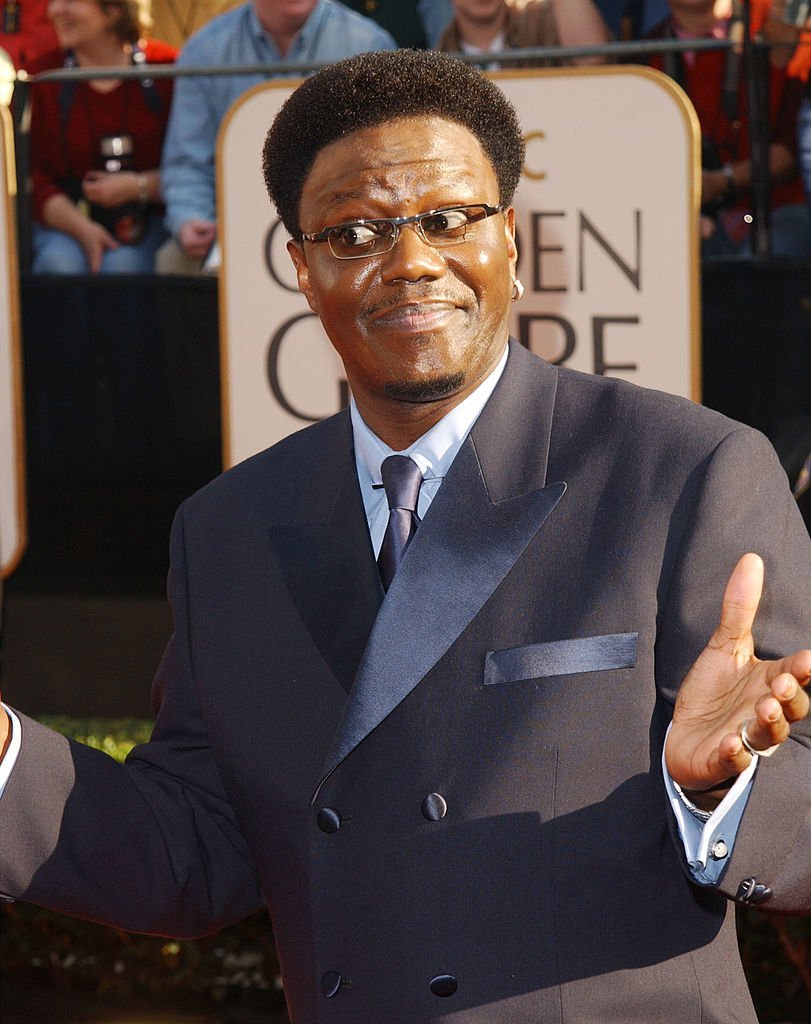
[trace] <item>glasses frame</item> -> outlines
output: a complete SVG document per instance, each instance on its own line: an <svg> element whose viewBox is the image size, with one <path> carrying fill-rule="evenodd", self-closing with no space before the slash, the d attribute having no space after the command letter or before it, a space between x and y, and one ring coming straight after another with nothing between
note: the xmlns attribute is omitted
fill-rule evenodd
<svg viewBox="0 0 811 1024"><path fill-rule="evenodd" d="M444 247L463 243L467 237L450 238L445 242L438 243L427 238L422 227L422 221L438 214L479 209L485 211L483 216L469 222L467 226L477 223L505 210L507 205L501 203L494 205L481 202L442 207L412 216L385 218L361 218L329 226L315 233L302 233L299 240L314 243L327 242L333 256L340 261L367 258L384 255L393 250L397 243L401 228L407 225L413 225L422 242L432 247ZM388 248L374 252L361 252L351 255L338 255L332 247L332 233L340 230L358 225L364 226L385 224L391 226L390 243Z"/></svg>

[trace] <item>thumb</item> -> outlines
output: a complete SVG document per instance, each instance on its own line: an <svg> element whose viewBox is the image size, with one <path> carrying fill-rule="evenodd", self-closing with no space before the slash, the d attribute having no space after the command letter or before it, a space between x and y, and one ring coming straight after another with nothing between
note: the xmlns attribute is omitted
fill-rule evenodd
<svg viewBox="0 0 811 1024"><path fill-rule="evenodd" d="M731 573L723 595L720 623L714 634L715 646L720 646L732 653L752 653L751 632L762 594L764 571L763 561L758 555L750 552L742 556ZM739 642L744 641L747 651L739 651Z"/></svg>

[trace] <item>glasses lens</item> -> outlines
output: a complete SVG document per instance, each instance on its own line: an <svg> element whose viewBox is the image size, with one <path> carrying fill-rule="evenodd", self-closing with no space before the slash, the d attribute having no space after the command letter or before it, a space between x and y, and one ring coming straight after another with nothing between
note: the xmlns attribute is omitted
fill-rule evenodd
<svg viewBox="0 0 811 1024"><path fill-rule="evenodd" d="M472 206L463 208L450 209L427 215L421 218L419 222L423 235L430 244L437 246L451 245L463 242L470 225L486 217L487 213L483 207Z"/></svg>
<svg viewBox="0 0 811 1024"><path fill-rule="evenodd" d="M327 237L330 248L334 256L339 259L348 259L372 256L387 252L393 246L394 228L389 222L381 221L349 224L338 227L330 231Z"/></svg>
<svg viewBox="0 0 811 1024"><path fill-rule="evenodd" d="M433 246L448 246L464 242L470 226L500 211L500 207L490 207L482 205L471 205L433 212L413 217L394 218L394 222L385 219L353 222L338 226L325 232L332 254L339 259L355 259L385 254L393 248L400 228L413 224L425 242Z"/></svg>

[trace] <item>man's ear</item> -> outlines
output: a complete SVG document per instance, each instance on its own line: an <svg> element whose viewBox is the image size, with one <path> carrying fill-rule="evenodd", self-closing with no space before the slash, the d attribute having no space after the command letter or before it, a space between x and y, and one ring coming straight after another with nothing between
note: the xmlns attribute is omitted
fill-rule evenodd
<svg viewBox="0 0 811 1024"><path fill-rule="evenodd" d="M303 245L291 239L287 243L287 249L295 268L297 278L298 288L305 297L310 307L314 312L318 313L317 308L310 284L309 269Z"/></svg>
<svg viewBox="0 0 811 1024"><path fill-rule="evenodd" d="M505 238L512 277L515 277L518 257L517 247L515 237L515 212L514 207L510 206L505 212Z"/></svg>

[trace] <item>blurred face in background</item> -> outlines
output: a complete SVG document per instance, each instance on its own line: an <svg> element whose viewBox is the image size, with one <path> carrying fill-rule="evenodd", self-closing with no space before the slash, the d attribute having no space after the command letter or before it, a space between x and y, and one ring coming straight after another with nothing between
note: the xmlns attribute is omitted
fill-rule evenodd
<svg viewBox="0 0 811 1024"><path fill-rule="evenodd" d="M507 5L505 0L453 0L454 15L472 22L483 25L488 25L499 22L505 18L507 13Z"/></svg>
<svg viewBox="0 0 811 1024"><path fill-rule="evenodd" d="M298 31L304 24L312 12L316 5L317 0L253 0L256 13L261 24L272 34L280 33L284 35Z"/></svg>
<svg viewBox="0 0 811 1024"><path fill-rule="evenodd" d="M96 0L50 0L47 9L48 16L53 23L61 48L75 50L90 46L94 46L103 41L119 41L113 26L119 11L112 5L103 8Z"/></svg>

